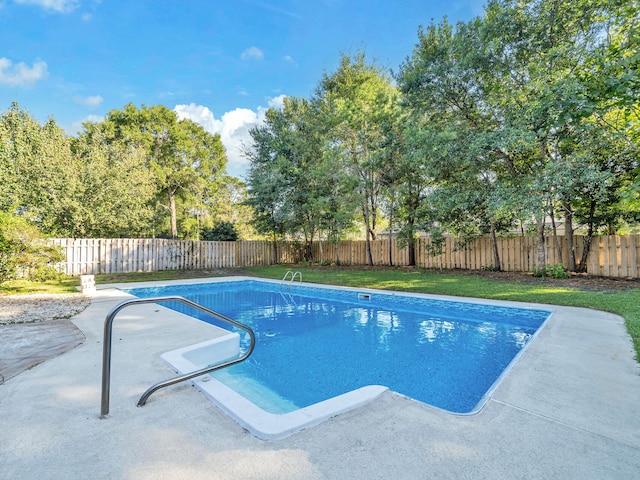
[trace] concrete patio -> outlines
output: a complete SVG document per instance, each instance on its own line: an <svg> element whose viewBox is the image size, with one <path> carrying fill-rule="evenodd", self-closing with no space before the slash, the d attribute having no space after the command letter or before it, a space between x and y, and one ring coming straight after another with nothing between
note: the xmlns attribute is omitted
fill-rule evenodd
<svg viewBox="0 0 640 480"><path fill-rule="evenodd" d="M80 345L19 374L0 385L0 478L5 479L381 479L395 478L480 479L631 479L640 476L640 371L622 317L585 309L559 307L478 415L463 416L452 415L388 392L370 403L284 439L265 442L250 435L189 385L174 386L154 394L143 408L136 407L137 399L150 385L173 375L159 357L164 352L216 336L214 327L154 305L135 306L119 314L114 325L110 418L99 419L103 321L107 312L125 297L118 289L105 288L92 295L92 305L71 320L87 339Z"/></svg>

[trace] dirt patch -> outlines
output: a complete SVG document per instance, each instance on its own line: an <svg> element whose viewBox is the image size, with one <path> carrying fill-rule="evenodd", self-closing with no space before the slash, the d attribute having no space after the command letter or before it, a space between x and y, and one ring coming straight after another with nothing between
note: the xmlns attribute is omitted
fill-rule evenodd
<svg viewBox="0 0 640 480"><path fill-rule="evenodd" d="M556 279L548 277L539 278L527 273L511 272L494 272L486 271L480 272L456 270L447 273L477 276L511 283L515 283L525 285L547 285L571 288L583 291L610 293L614 292L640 288L640 279L623 279L591 276L584 274L572 274L570 278L562 279Z"/></svg>

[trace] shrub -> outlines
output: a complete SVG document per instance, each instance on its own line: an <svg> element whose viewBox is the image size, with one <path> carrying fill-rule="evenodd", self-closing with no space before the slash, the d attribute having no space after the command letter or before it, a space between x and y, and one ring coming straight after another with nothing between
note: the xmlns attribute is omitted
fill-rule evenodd
<svg viewBox="0 0 640 480"><path fill-rule="evenodd" d="M570 273L568 272L563 264L557 264L553 265L547 265L542 269L536 269L531 272L534 277L544 277L548 276L555 279L565 279L570 277Z"/></svg>
<svg viewBox="0 0 640 480"><path fill-rule="evenodd" d="M16 217L6 212L0 212L0 283L18 278L30 279L40 281L59 278L63 275L55 269L55 264L62 261L64 257L62 251L58 248L46 245L39 230L20 217Z"/></svg>
<svg viewBox="0 0 640 480"><path fill-rule="evenodd" d="M551 265L547 266L547 269L549 276L555 279L565 279L570 277L570 275L563 264L556 264L551 266Z"/></svg>
<svg viewBox="0 0 640 480"><path fill-rule="evenodd" d="M234 224L230 222L221 222L212 227L206 227L201 230L201 239L207 241L237 241L239 236Z"/></svg>
<svg viewBox="0 0 640 480"><path fill-rule="evenodd" d="M532 276L542 278L546 277L547 273L547 269L545 266L544 268L538 269L534 269L532 272Z"/></svg>

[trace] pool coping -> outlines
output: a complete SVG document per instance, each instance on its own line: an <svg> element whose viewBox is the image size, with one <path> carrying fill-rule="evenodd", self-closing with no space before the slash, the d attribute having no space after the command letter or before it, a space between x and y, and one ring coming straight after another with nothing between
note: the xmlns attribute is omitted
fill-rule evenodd
<svg viewBox="0 0 640 480"><path fill-rule="evenodd" d="M373 401L385 392L391 390L385 385L368 385L291 412L280 414L267 412L229 387L209 375L204 375L188 382L204 394L208 399L240 425L261 440L273 440L285 438L307 428L315 426L329 419L362 406ZM239 349L239 335L229 334L163 353L161 359L179 375L195 371L206 366L188 360L185 356L199 349L214 345L219 348L228 340L234 345L229 348L223 347L220 358L213 358L208 363L213 364L227 359ZM453 412L412 398L395 391L393 393L409 400L450 415L467 416L479 413L528 348L534 341L555 312L552 308L520 303L516 305L503 305L507 307L548 312L548 316L536 330L525 346L518 351L470 412ZM345 290L364 295L386 295L394 297L398 296L442 301L495 306L496 302L510 303L484 299L457 299L428 294L331 285L300 282L294 285L330 290L335 289ZM133 286L119 287L118 284L109 286L124 290L148 288L158 288L170 286L249 281L255 281L283 285L283 281L245 276L205 278L173 281L160 281L137 283ZM128 296L133 296L125 291L121 292Z"/></svg>

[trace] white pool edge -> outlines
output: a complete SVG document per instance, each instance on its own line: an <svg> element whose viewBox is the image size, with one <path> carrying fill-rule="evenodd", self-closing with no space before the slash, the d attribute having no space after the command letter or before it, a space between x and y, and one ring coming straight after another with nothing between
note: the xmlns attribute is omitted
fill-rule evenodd
<svg viewBox="0 0 640 480"><path fill-rule="evenodd" d="M369 385L292 412L284 414L272 414L262 409L208 374L189 381L214 404L252 434L262 440L274 440L284 438L302 430L319 424L331 418L369 403L388 390L387 386ZM414 297L446 301L547 311L549 315L526 344L515 356L471 411L467 412L454 412L419 401L407 396L394 392L399 395L433 409L457 416L470 416L480 412L515 365L555 312L555 308L548 305L512 301L381 290L375 289L316 284L301 282L294 285L325 289L339 288L359 293ZM161 358L175 371L180 374L192 372L209 364L213 364L237 355L239 347L239 336L233 333L221 337L167 352ZM262 278L242 276L228 277L204 278L163 282L161 281L137 283L134 287L130 284L114 284L109 286L125 290L135 288L156 287L237 281L258 281L283 285L282 281ZM216 344L220 349L218 354L212 352L205 355L207 360L194 363L184 356L198 357L196 350ZM231 342L223 347L224 342Z"/></svg>
<svg viewBox="0 0 640 480"><path fill-rule="evenodd" d="M265 411L210 375L203 375L190 382L213 403L249 432L261 440L274 440L284 438L305 429L319 424L331 418L369 403L389 389L387 387L375 385L366 386L309 406L284 414L273 414ZM239 336L236 332L224 336L164 353L161 357L170 367L180 374L191 372L210 364L218 363L238 353L239 345Z"/></svg>

